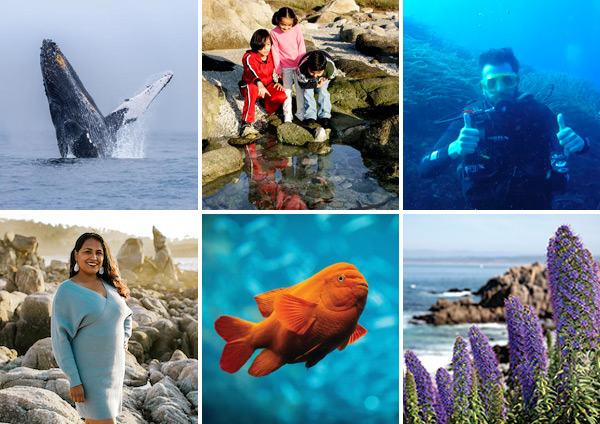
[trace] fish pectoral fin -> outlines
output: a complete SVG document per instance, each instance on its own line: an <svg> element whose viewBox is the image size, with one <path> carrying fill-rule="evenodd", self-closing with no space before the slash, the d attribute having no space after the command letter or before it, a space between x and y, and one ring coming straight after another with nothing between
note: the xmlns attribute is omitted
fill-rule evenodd
<svg viewBox="0 0 600 424"><path fill-rule="evenodd" d="M319 347L323 344L319 343L307 351L300 355L294 359L294 362L302 362L302 359L306 357L315 350L319 348Z"/></svg>
<svg viewBox="0 0 600 424"><path fill-rule="evenodd" d="M337 349L341 351L341 350L345 349L346 345L352 344L367 333L367 331L364 327L357 323L357 325L354 331L347 341L341 344Z"/></svg>
<svg viewBox="0 0 600 424"><path fill-rule="evenodd" d="M301 335L305 334L314 322L316 319L314 312L317 305L316 303L310 302L289 294L282 294L277 301L276 310L277 316L280 322L289 330Z"/></svg>
<svg viewBox="0 0 600 424"><path fill-rule="evenodd" d="M261 294L254 296L258 306L259 310L264 318L270 316L274 308L274 304L276 296L280 294L288 288L279 288L277 289L271 290Z"/></svg>
<svg viewBox="0 0 600 424"><path fill-rule="evenodd" d="M358 340L360 338L367 334L367 330L364 327L357 323L356 329L355 329L353 333L350 337L348 344L352 344Z"/></svg>
<svg viewBox="0 0 600 424"><path fill-rule="evenodd" d="M278 354L273 351L268 349L264 349L255 359L247 372L252 376L259 377L267 375L281 367L285 362L283 358Z"/></svg>

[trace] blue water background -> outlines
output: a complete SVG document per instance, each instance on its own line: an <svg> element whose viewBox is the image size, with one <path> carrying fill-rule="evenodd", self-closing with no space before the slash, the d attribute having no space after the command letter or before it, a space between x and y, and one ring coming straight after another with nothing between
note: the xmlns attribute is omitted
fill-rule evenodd
<svg viewBox="0 0 600 424"><path fill-rule="evenodd" d="M290 215L254 215L203 215L202 264L202 423L350 423L388 423L399 421L399 217L395 215ZM301 282L328 265L343 261L355 264L369 283L369 293L366 307L359 321L368 331L367 335L343 351L334 351L308 371L303 364L287 364L268 376L256 378L246 372L257 353L235 374L228 374L219 368L220 356L225 343L214 330L214 322L220 315L231 315L254 322L262 320L253 296L275 288L285 287Z"/></svg>
<svg viewBox="0 0 600 424"><path fill-rule="evenodd" d="M131 134L138 145L131 153L119 158L97 158L91 159L69 158L61 159L54 133L35 134L9 138L0 134L0 155L2 162L0 169L0 209L20 210L57 209L77 210L82 209L112 210L116 209L191 210L198 208L198 133L132 133Z"/></svg>
<svg viewBox="0 0 600 424"><path fill-rule="evenodd" d="M550 69L575 75L590 80L600 88L600 62L598 58L598 41L600 37L600 0L584 0L573 2L568 2L553 0L492 0L476 2L471 1L423 0L404 0L403 5L403 16L433 26L437 35L470 50L477 56L482 52L490 48L511 47L522 64L527 64L540 69Z"/></svg>
<svg viewBox="0 0 600 424"><path fill-rule="evenodd" d="M467 340L468 331L472 324L448 325L437 326L421 324L415 324L410 322L413 316L428 314L428 309L440 298L446 298L453 301L462 297L467 293L448 293L451 288L468 289L474 292L487 283L489 279L497 275L504 274L509 268L525 264L519 263L499 266L495 265L480 265L403 264L403 351L410 350L415 352L430 373L435 373L438 367L446 366L451 363L453 347L456 337L461 336ZM487 336L492 346L498 344L503 345L507 343L507 332L505 323L476 324ZM480 301L479 296L465 296L472 298L476 302Z"/></svg>

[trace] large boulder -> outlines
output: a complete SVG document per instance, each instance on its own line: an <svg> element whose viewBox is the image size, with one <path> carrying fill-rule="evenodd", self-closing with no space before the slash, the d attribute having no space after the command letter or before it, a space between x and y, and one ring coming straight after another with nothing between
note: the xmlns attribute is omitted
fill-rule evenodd
<svg viewBox="0 0 600 424"><path fill-rule="evenodd" d="M242 152L234 147L227 145L219 149L210 151L202 154L202 185L215 180L220 177L227 175L242 169L244 165Z"/></svg>
<svg viewBox="0 0 600 424"><path fill-rule="evenodd" d="M203 77L202 80L202 139L207 140L212 138L213 131L218 118L221 105L225 102L225 97L221 89L211 83Z"/></svg>
<svg viewBox="0 0 600 424"><path fill-rule="evenodd" d="M20 319L16 324L15 347L20 354L25 354L30 347L37 341L50 336L50 326L51 308L53 295L46 293L33 293L25 298L21 306L20 313Z"/></svg>
<svg viewBox="0 0 600 424"><path fill-rule="evenodd" d="M151 387L147 392L144 407L154 422L158 424L190 424L191 421L189 417L192 413L192 407L190 403L177 386L175 381L166 375L165 377Z"/></svg>
<svg viewBox="0 0 600 424"><path fill-rule="evenodd" d="M334 79L329 86L332 104L339 110L344 111L351 111L360 108L387 106L399 104L399 79L396 77L384 77L382 78L370 78L355 80L341 79Z"/></svg>
<svg viewBox="0 0 600 424"><path fill-rule="evenodd" d="M345 74L344 79L348 79L350 80L355 79L376 78L389 77L390 75L378 68L367 64L358 60L347 59L343 58L336 58L334 61L337 69Z"/></svg>
<svg viewBox="0 0 600 424"><path fill-rule="evenodd" d="M271 20L273 13L269 5L262 0L247 0L241 2L237 0L204 0L202 4L202 50L228 49L248 47L251 36L258 28L272 28Z"/></svg>
<svg viewBox="0 0 600 424"><path fill-rule="evenodd" d="M292 145L303 145L310 142L314 142L314 138L309 131L302 127L296 124L289 122L290 123L285 123L277 127L277 140L284 143Z"/></svg>
<svg viewBox="0 0 600 424"><path fill-rule="evenodd" d="M144 257L143 244L141 240L137 238L128 238L121 247L117 255L118 264L120 269L135 271L137 269L144 263Z"/></svg>
<svg viewBox="0 0 600 424"><path fill-rule="evenodd" d="M140 366L134 355L128 352L127 351L125 361L125 371L124 384L128 386L142 386L147 383L149 374L147 370Z"/></svg>
<svg viewBox="0 0 600 424"><path fill-rule="evenodd" d="M338 14L349 14L353 12L358 12L360 9L354 0L330 0L319 12L328 12Z"/></svg>
<svg viewBox="0 0 600 424"><path fill-rule="evenodd" d="M379 125L373 126L366 130L363 140L360 143L360 150L367 156L385 159L399 159L399 115L395 115L382 121Z"/></svg>
<svg viewBox="0 0 600 424"><path fill-rule="evenodd" d="M157 272L161 273L167 280L169 282L177 281L177 271L171 255L170 250L166 244L166 238L154 225L152 229L154 239L155 255L154 262Z"/></svg>
<svg viewBox="0 0 600 424"><path fill-rule="evenodd" d="M509 269L505 274L493 277L474 294L481 296L481 302L477 304L470 298L459 299L453 302L447 299L439 299L430 309L431 314L420 316L414 318L434 325L468 323L503 322L505 318L504 301L510 295L517 297L524 304L532 305L540 318L551 319L552 314L547 281L547 270L542 264L536 262L530 266L522 266Z"/></svg>
<svg viewBox="0 0 600 424"><path fill-rule="evenodd" d="M58 365L52 351L51 338L49 337L36 341L33 346L27 350L23 360L22 366L39 370L45 370L53 368L58 368Z"/></svg>
<svg viewBox="0 0 600 424"><path fill-rule="evenodd" d="M356 50L368 56L378 57L379 56L390 56L399 57L399 37L391 36L392 37L364 33L357 36L355 45Z"/></svg>
<svg viewBox="0 0 600 424"><path fill-rule="evenodd" d="M0 290L0 325L3 325L13 319L15 312L18 307L24 300L28 296L24 293L18 292L13 292L11 293L5 290Z"/></svg>
<svg viewBox="0 0 600 424"><path fill-rule="evenodd" d="M17 291L28 294L31 294L37 292L42 292L45 290L43 274L40 269L29 265L25 265L18 267L14 280L9 280L9 281L5 289L10 292Z"/></svg>
<svg viewBox="0 0 600 424"><path fill-rule="evenodd" d="M178 326L170 320L166 319L160 319L151 325L160 331L159 338L153 343L150 353L151 353L151 357L156 358L162 361L168 360L175 349L179 348L180 332Z"/></svg>
<svg viewBox="0 0 600 424"><path fill-rule="evenodd" d="M76 410L57 394L49 390L33 387L16 386L0 390L0 421L14 423L41 424L71 424L79 422L79 416Z"/></svg>

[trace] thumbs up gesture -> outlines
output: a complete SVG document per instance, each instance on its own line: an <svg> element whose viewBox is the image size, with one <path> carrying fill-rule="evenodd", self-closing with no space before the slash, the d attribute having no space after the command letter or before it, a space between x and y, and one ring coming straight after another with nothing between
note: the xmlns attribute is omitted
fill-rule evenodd
<svg viewBox="0 0 600 424"><path fill-rule="evenodd" d="M559 140L560 145L564 147L569 153L575 153L581 151L585 147L585 143L583 139L578 135L569 127L568 128L565 124L563 115L560 112L557 116L557 120L559 127L559 132L557 133L557 137Z"/></svg>
<svg viewBox="0 0 600 424"><path fill-rule="evenodd" d="M477 128L472 128L471 118L468 113L463 113L464 121L464 126L461 130L458 138L448 146L448 154L452 159L474 153L480 139L480 132Z"/></svg>

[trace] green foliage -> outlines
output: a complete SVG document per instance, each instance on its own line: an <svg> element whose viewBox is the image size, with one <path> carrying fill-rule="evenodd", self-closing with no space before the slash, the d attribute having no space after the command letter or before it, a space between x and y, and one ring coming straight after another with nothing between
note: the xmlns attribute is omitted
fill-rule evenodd
<svg viewBox="0 0 600 424"><path fill-rule="evenodd" d="M473 372L473 384L469 399L470 406L469 411L469 423L475 424L480 423L487 423L486 415L483 404L479 395L479 385L478 372L474 367Z"/></svg>
<svg viewBox="0 0 600 424"><path fill-rule="evenodd" d="M504 424L503 413L505 406L505 402L504 395L501 384L496 384L493 389L491 405L487 415L487 419L489 424Z"/></svg>
<svg viewBox="0 0 600 424"><path fill-rule="evenodd" d="M405 422L408 424L424 424L424 422L421 418L419 414L417 391L413 374L407 370L404 381L405 400L404 410L405 408Z"/></svg>
<svg viewBox="0 0 600 424"><path fill-rule="evenodd" d="M357 5L361 7L370 7L376 10L399 10L399 0L356 0Z"/></svg>

